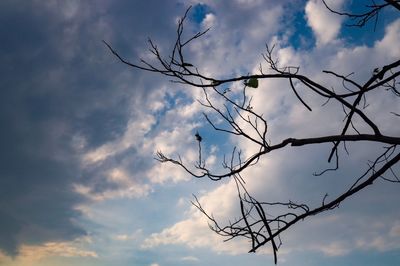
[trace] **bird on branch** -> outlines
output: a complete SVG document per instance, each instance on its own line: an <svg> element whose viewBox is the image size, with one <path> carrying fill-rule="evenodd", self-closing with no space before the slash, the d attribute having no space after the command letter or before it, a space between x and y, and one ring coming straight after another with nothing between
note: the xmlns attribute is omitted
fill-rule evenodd
<svg viewBox="0 0 400 266"><path fill-rule="evenodd" d="M200 136L199 132L196 132L195 136L197 141L201 142L202 141L202 137Z"/></svg>
<svg viewBox="0 0 400 266"><path fill-rule="evenodd" d="M381 71L383 70L379 68L375 68L373 72L374 76L378 76L376 77L380 80L382 80L384 76L384 72Z"/></svg>

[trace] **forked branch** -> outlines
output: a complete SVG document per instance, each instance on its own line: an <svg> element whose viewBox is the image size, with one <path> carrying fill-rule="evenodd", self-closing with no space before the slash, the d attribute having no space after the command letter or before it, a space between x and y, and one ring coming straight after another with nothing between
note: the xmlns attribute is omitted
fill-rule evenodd
<svg viewBox="0 0 400 266"><path fill-rule="evenodd" d="M366 96L374 92L385 97L395 97L400 100L398 76L400 75L400 59L389 62L383 67L375 69L366 81L362 82L352 79L352 74L343 74L333 70L321 70L328 76L335 77L342 87L334 89L318 82L310 76L303 75L298 66L281 66L274 56L274 47L266 47L266 52L262 56L269 67L268 73L264 71L260 64L260 73L223 78L206 75L191 62L186 61L185 50L191 43L200 39L208 30L199 32L184 40L184 22L188 15L190 7L178 23L175 45L168 56L162 55L156 44L149 39L149 49L155 60L154 64L142 59L139 64L132 63L120 55L111 45L104 41L109 50L123 63L134 68L167 76L175 82L203 89L204 97L198 102L210 112L204 112L204 118L214 130L239 138L245 139L259 148L245 157L237 146L233 147L231 154L224 156L220 170L215 171L206 165L202 147L204 140L197 132L195 136L198 143L198 161L191 164L184 163L178 154L175 159L159 151L156 158L160 163L172 163L183 169L190 175L197 178L207 178L214 181L230 178L235 181L241 217L226 225L222 225L204 209L195 195L193 204L209 219L210 227L213 231L229 240L242 237L251 240L250 252L255 252L267 243L271 243L275 263L277 263L277 252L281 243L280 234L295 224L309 217L335 208L347 199L373 183L379 179L393 183L400 183L398 171L400 136L386 134L379 125L365 110L368 105ZM289 200L285 202L270 202L258 200L247 190L243 175L246 169L256 166L266 155L270 156L278 150L301 146L316 145L333 145L326 157L329 163L333 157L337 160L334 166L321 171L318 175L322 175L329 171L335 171L339 168L340 144L344 144L344 149L348 154L347 145L361 141L366 145L382 144L383 148L380 154L370 161L366 170L360 176L348 177L353 180L353 184L329 200L326 193L320 203L313 207L303 203ZM336 104L343 112L343 123L334 133L319 136L317 131L312 137L292 137L279 140L273 143L268 138L268 124L266 118L254 110L247 90L258 87L261 82L271 79L278 79L287 81L289 91L308 111L313 112L312 105L305 100L304 93L314 94L330 104ZM386 0L366 6L366 12L355 14L334 10L323 1L325 5L331 12L349 18L352 26L362 27L373 18L376 26L379 13L385 8L392 7L400 12L400 1ZM242 86L241 92L232 92L224 86L239 82ZM399 112L391 112L389 115L399 123ZM367 126L362 130L357 129L355 121L357 117L358 123Z"/></svg>

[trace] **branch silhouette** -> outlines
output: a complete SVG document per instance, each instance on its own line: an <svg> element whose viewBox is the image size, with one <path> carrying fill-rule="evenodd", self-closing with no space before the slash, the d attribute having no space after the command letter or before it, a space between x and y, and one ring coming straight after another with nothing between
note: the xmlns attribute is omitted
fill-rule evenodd
<svg viewBox="0 0 400 266"><path fill-rule="evenodd" d="M172 163L182 168L190 175L196 178L207 178L214 181L230 178L235 180L241 217L226 225L222 225L209 213L203 207L195 195L193 205L208 218L212 230L228 240L236 238L246 238L250 240L249 252L255 252L267 243L271 243L275 263L277 263L277 252L281 244L281 234L295 224L307 218L338 207L341 203L379 179L394 183L400 183L399 177L393 167L398 166L400 155L398 148L400 137L384 134L376 121L364 110L367 105L365 95L373 91L381 94L390 93L389 97L400 97L397 78L400 74L400 59L389 63L375 70L363 84L346 75L333 70L322 70L323 73L338 80L346 92L336 92L311 77L301 74L299 66L280 66L278 60L274 58L274 47L266 46L266 51L262 56L270 71L266 74L260 66L260 74L245 75L222 79L204 74L192 63L188 63L185 58L185 48L205 35L209 30L201 31L186 39L183 38L184 26L190 7L178 23L175 44L171 52L166 56L162 55L156 44L149 39L149 50L155 58L155 64L142 59L139 63L133 63L124 58L107 42L103 41L109 50L123 63L131 67L145 71L152 72L169 77L172 82L179 83L203 89L204 98L199 103L224 122L222 126L214 121L210 115L204 113L204 118L214 130L245 139L256 145L258 150L245 158L238 147L233 147L230 155L224 157L221 171L216 172L206 166L202 158L202 137L197 133L195 138L198 142L198 161L190 165L184 163L180 157L172 158L160 151L155 156L160 163ZM258 200L250 194L242 177L243 171L254 166L268 154L291 147L312 145L331 144L332 146L326 160L336 165L314 175L322 175L329 171L335 171L340 168L338 148L341 143L345 144L354 142L377 143L383 145L383 152L370 162L364 173L360 176L352 177L353 183L339 195L329 200L327 193L318 206L312 208L306 204L291 201L281 202L266 202ZM259 82L273 79L286 80L290 91L308 111L312 112L312 108L300 94L295 84L301 84L310 94L315 94L327 102L334 102L343 108L345 118L339 134L303 138L293 137L283 139L275 143L268 141L268 124L264 116L253 110L251 99L247 96L246 89L258 87ZM351 26L363 27L374 18L376 28L380 12L387 7L400 11L400 1L387 0L376 3L373 0L363 13L355 14L335 10L322 0L327 9L333 13L348 18ZM239 81L243 84L241 100L231 95L227 89L222 89L224 84L231 84ZM357 129L354 122L357 117L368 129ZM266 213L272 208L280 209L281 213L272 216ZM218 106L212 99L211 94L224 102L223 106ZM400 115L392 111L392 118L397 119ZM351 127L356 133L349 133Z"/></svg>

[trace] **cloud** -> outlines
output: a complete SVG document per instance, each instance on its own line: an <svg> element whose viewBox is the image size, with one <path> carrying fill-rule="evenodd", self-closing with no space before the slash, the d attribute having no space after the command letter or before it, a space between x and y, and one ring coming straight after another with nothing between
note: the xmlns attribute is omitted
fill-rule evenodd
<svg viewBox="0 0 400 266"><path fill-rule="evenodd" d="M74 184L73 188L76 193L86 197L91 200L96 201L103 201L108 199L121 198L129 198L140 197L144 196L148 194L150 190L150 186L146 184L139 184L134 181L134 179L130 177L128 173L121 169L112 169L107 175L106 181L107 180L109 184L114 184L114 187L110 188L103 189L102 191L95 191L93 187L87 186L80 184Z"/></svg>
<svg viewBox="0 0 400 266"><path fill-rule="evenodd" d="M70 257L93 257L95 258L99 256L93 251L81 250L72 244L65 242L47 242L42 245L38 246L33 246L23 245L20 251L21 255L21 259L30 261L35 260L39 260L45 257L53 256Z"/></svg>
<svg viewBox="0 0 400 266"><path fill-rule="evenodd" d="M196 257L192 256L184 256L186 257L182 257L181 260L184 261L188 261L195 262L200 260Z"/></svg>
<svg viewBox="0 0 400 266"><path fill-rule="evenodd" d="M386 224L377 228L374 228L369 232L362 236L358 237L355 243L356 248L363 250L377 250L382 252L400 249L400 241L399 224L399 220L393 219L395 220L390 221Z"/></svg>
<svg viewBox="0 0 400 266"><path fill-rule="evenodd" d="M153 233L143 242L142 247L148 249L158 247L161 245L169 245L173 244L184 245L194 249L207 247L218 253L239 254L244 254L248 252L248 248L247 241L245 240L223 242L224 238L216 234L210 230L206 217L201 213L196 208L192 206L189 212L189 217L165 229L158 233ZM236 198L237 194L236 187L233 181L219 186L201 196L199 200L206 211L214 216L218 220L222 220L226 223L228 218L233 216L238 207Z"/></svg>
<svg viewBox="0 0 400 266"><path fill-rule="evenodd" d="M146 39L150 35L164 52L173 42L174 22L185 10L184 4L152 0L141 2L112 2L99 0L95 3L74 1L65 2L49 1L18 2L6 1L1 3L0 13L4 23L0 31L4 37L0 58L3 63L0 67L2 94L0 98L1 147L0 194L0 211L0 261L11 261L10 255L21 256L73 256L94 258L99 254L87 246L103 245L109 240L120 244L135 242L134 249L142 239L127 229L145 224L144 236L154 231L143 243L145 254L160 255L162 245L184 245L193 248L209 248L219 253L240 254L248 251L248 241L223 243L221 238L209 231L206 220L194 209L182 210L172 196L188 198L188 191L204 190L199 197L206 209L223 221L237 214L236 190L232 182L220 183L191 183L189 176L172 165L156 163L153 158L158 149L172 156L180 155L189 163L197 160L197 147L192 134L197 130L205 134L206 163L213 167L218 165L224 146L219 150L209 146L213 140L243 147L243 154L250 154L254 148L241 141L224 138L211 134L201 119L202 108L195 100L201 97L201 91L168 83L166 79L127 68L119 62L105 49L100 40L106 39L123 55L130 59L146 57ZM302 65L305 73L314 74L321 83L330 79L320 74L321 64L345 72L357 69L357 79L362 81L376 65L380 66L398 55L399 26L397 21L387 28L385 37L371 46L343 47L344 41L331 51L300 51L288 46L288 34L281 35L292 23L283 19L295 12L298 1L205 1L210 8L200 24L186 26L187 34L212 26L209 34L188 48L187 57L205 73L225 76L257 73L265 42L275 42L277 54L282 64ZM260 165L247 173L249 189L257 195L280 199L287 196L302 200L321 200L320 192L348 185L346 177L309 180L312 172L324 167L326 151L317 149L299 153L283 153L272 159L268 156ZM291 93L284 92L288 84L273 81L261 82L260 88L252 92L254 107L264 113L268 120L271 140L275 141L286 136L328 132L337 126L322 116L335 109L328 105L325 113L318 107L321 103L300 87L300 92L315 109L310 115ZM308 3L307 18L319 44L329 44L338 39L341 21L324 14L314 0ZM392 223L382 235L376 233L349 243L361 250L392 250L398 248L398 223ZM341 238L329 242L314 238L306 249L337 257L351 249ZM397 111L393 99L375 99L365 112L378 110ZM89 232L98 236L98 242L89 245L73 242ZM378 121L394 132L392 119ZM176 256L184 261L196 261L195 256ZM365 149L354 151L360 158L365 158ZM297 173L300 166L304 167L306 175ZM343 118L337 111L330 119ZM155 230L148 221L149 217L156 223Z"/></svg>
<svg viewBox="0 0 400 266"><path fill-rule="evenodd" d="M93 251L85 249L84 246L91 240L88 238L79 238L72 241L66 242L46 242L42 244L38 245L33 245L23 244L19 247L19 251L17 257L9 257L8 255L0 253L0 264L7 263L7 265L11 265L15 266L20 265L40 265L40 263L45 263L48 259L56 257L64 257L68 258L77 257L98 258L98 254Z"/></svg>
<svg viewBox="0 0 400 266"><path fill-rule="evenodd" d="M165 229L159 233L154 233L144 241L141 247L145 249L150 249L162 246L163 245L184 245L192 249L201 248L209 248L216 252L221 253L221 252L233 255L244 254L249 250L246 250L246 241L237 241L223 242L223 240L212 232L210 230L205 219L203 218L196 219L190 219L181 221L166 229Z"/></svg>
<svg viewBox="0 0 400 266"><path fill-rule="evenodd" d="M396 222L392 227L389 234L392 237L400 237L400 222Z"/></svg>
<svg viewBox="0 0 400 266"><path fill-rule="evenodd" d="M135 144L131 138L141 138L144 130L152 124L152 117L143 113L143 120L129 121L133 103L138 111L144 107L139 102L146 103L151 90L157 91L160 80L145 83L155 86L151 89L144 85L116 61L101 42L102 38L112 41L117 28L125 33L117 37L129 42L141 43L144 51L147 35L170 37L164 30L155 29L152 23L159 25L169 25L175 31L172 18L183 10L167 3L163 9L158 1L143 3L109 3L102 1L84 3L77 1L58 3L54 1L41 1L23 2L3 1L0 10L4 23L0 31L5 40L0 51L0 58L5 64L0 67L2 94L0 98L0 124L3 129L0 135L1 152L0 191L0 201L6 203L0 205L0 249L8 255L18 255L19 247L28 243L33 244L50 243L61 239L67 241L86 234L86 230L76 222L83 215L76 207L87 202L87 198L81 196L85 188L90 198L110 198L124 196L145 195L150 188L137 180L125 181L113 178L110 169L122 168L128 176L132 171L123 165L108 165L100 169L83 169L81 159L87 153L87 162L100 162ZM105 182L118 187L117 191L111 191L109 187L104 191L91 184L106 184L97 181L101 177L105 177ZM160 9L153 9L154 18L145 23L147 6L156 3ZM125 139L114 141L124 133L127 124L143 129L128 128ZM138 44L133 49L124 47L128 55L141 49ZM153 101L154 97L149 105L154 112L161 107ZM116 12L122 16L113 17L109 11ZM140 25L134 29L136 33L132 35L132 25ZM84 182L79 178L84 176Z"/></svg>
<svg viewBox="0 0 400 266"><path fill-rule="evenodd" d="M260 55L264 49L266 40L270 39L272 35L285 27L285 21L283 21L283 12L291 12L283 8L285 1L281 1L278 3L271 1L263 1L261 5L255 1L249 1L245 4L237 1L204 1L204 3L210 7L212 12L208 14L202 22L203 30L211 26L211 32L198 41L192 43L188 50L188 56L192 62L199 66L199 70L206 75L221 77L234 74L240 75L245 74L254 66L253 64L260 59ZM237 13L243 18L252 18L250 19L238 19ZM226 49L226 47L232 47L232 49Z"/></svg>
<svg viewBox="0 0 400 266"><path fill-rule="evenodd" d="M400 39L400 19L397 19L397 20L393 22L388 26L386 27L385 31L385 35L383 39L379 40L375 43L375 47L381 51L382 51L381 56L384 56L384 58L388 58L386 57L392 58L399 57L400 53L398 49L395 49L392 44Z"/></svg>
<svg viewBox="0 0 400 266"><path fill-rule="evenodd" d="M324 5L321 1L311 0L307 2L305 9L308 24L312 29L317 38L317 45L323 45L327 44L336 39L340 31L342 19L341 17L329 11ZM343 2L342 0L338 1L327 1L328 5L334 10L340 10Z"/></svg>
<svg viewBox="0 0 400 266"><path fill-rule="evenodd" d="M148 133L155 122L155 120L153 116L149 114L144 114L137 116L140 118L128 123L128 126L122 137L110 142L103 145L93 150L88 152L84 155L83 162L86 164L91 164L103 161L109 157L122 152L134 146L140 146L140 143L146 133Z"/></svg>
<svg viewBox="0 0 400 266"><path fill-rule="evenodd" d="M67 16L77 16L81 18L67 22L63 16L57 16L58 9L53 6L44 6L45 2L13 3L7 1L2 4L1 12L5 22L4 26L0 30L5 39L0 56L8 66L2 66L0 70L2 74L1 87L5 89L0 100L0 118L2 130L0 136L0 142L3 149L0 155L1 165L0 179L3 181L0 187L0 201L8 203L0 205L0 249L10 255L16 255L20 246L27 242L34 244L62 239L67 241L86 234L85 230L72 221L81 215L72 207L83 199L69 188L76 176L79 166L70 138L75 132L77 115L85 104L89 111L88 96L82 86L92 75L90 62L82 60L79 69L75 69L71 61L81 50L66 51L72 48L83 32L89 33L88 28L84 26L86 17L78 15L82 9L70 6ZM96 35L98 28L92 27L88 36ZM86 57L94 56L98 53L87 51ZM83 41L79 46L88 48L88 42ZM78 23L82 27L75 27Z"/></svg>
<svg viewBox="0 0 400 266"><path fill-rule="evenodd" d="M341 155L345 160L340 162L342 170L319 177L312 176L312 173L326 168L326 158L330 148L326 146L294 149L290 147L280 152L263 157L259 164L244 173L248 190L260 200L277 201L293 200L297 202L304 202L313 206L319 205L325 193L334 196L346 190L352 182L349 178L358 176L365 168L363 163L376 152L376 146L361 145L349 145L351 156ZM350 198L368 210L357 214L351 213L356 207L351 205L344 216L340 211L334 211L339 215L311 219L302 223L310 225L294 229L301 233L285 232L283 252L300 251L316 251L331 257L343 256L359 250L374 250L383 251L398 249L397 223L393 223L384 230L371 231L370 216L376 211L371 204ZM259 88L248 93L253 97L253 106L256 111L264 114L269 126L268 139L275 143L288 137L319 136L325 134L335 134L342 124L343 114L340 106L331 105L321 106L321 99L300 88L301 94L314 111L310 112L289 92L287 83L277 80L261 80ZM369 64L376 64L376 59L370 56L371 62L365 62L366 54L381 56L379 63L397 59L395 55L383 55L385 40L397 40L397 21L387 26L386 35L371 48L363 46L348 47L343 43L328 54L320 54L319 48L309 51L298 51L278 44L276 54L281 64L304 66L301 70L327 86L331 81L335 89L341 90L341 83L322 73L321 58L330 69L338 69L346 73L347 69L358 69L355 79L361 83L371 75ZM222 238L207 232L206 219L192 207L187 217L160 231L149 236L143 243L143 248L154 248L164 245L183 245L193 248L206 247L218 253L241 254L248 251L249 243L244 241L221 243ZM239 215L236 190L231 179L202 194L200 201L204 209L223 223ZM375 95L374 102L365 112L377 113L378 105L389 110L382 115L387 115L396 104L387 94ZM258 150L244 141L230 139L233 143L242 148L242 156L248 155ZM376 117L384 130L392 130L393 117L389 122ZM344 229L346 222L351 223L355 215L359 215L357 224L358 228ZM379 191L364 196L370 199L379 198ZM338 32L333 35L329 35L325 41L332 41ZM356 127L366 130L358 120ZM395 217L381 218L384 223ZM311 236L305 232L319 232ZM328 228L340 227L336 230L327 230ZM382 105L381 101L391 102ZM394 205L387 209L393 211ZM303 243L306 237L308 243ZM358 64L364 65L358 68ZM360 168L354 166L360 164ZM346 66L344 70L341 66Z"/></svg>
<svg viewBox="0 0 400 266"><path fill-rule="evenodd" d="M351 251L344 242L332 242L326 245L319 245L315 247L315 250L321 251L324 254L328 256L342 256L347 254Z"/></svg>
<svg viewBox="0 0 400 266"><path fill-rule="evenodd" d="M136 101L132 119L128 122L125 130L112 140L87 150L83 157L83 164L87 166L89 171L103 173L110 167L108 162L124 155L136 158L133 162L139 157L143 162L151 159L142 155L147 154L153 155L158 151L173 156L180 155L189 162L196 160L197 154L196 147L193 147L193 130L201 125L198 121L199 115L204 108L195 100L202 97L201 90L188 91L182 87L178 89L188 97L182 102L169 103L166 97L169 93L173 95L179 95L170 92L164 88L150 92L147 97L151 101ZM217 22L222 16L213 14L214 6L208 2L211 11L204 15L202 23L216 25L215 34L223 33L225 37L234 36L225 34L227 27L231 28L233 22L242 30L248 28L249 37L240 45L240 49L251 50L255 47L254 38L264 42L266 37L279 29L272 26L266 33L264 24L278 25L280 15L283 11L281 5L274 5L272 10L267 6L251 8L257 12L257 19L253 20L252 25L244 25L238 22L232 17L223 17L224 25ZM145 175L151 183L163 184L169 181L178 182L188 180L188 175L180 170L175 170L171 165L148 163L141 165L139 171ZM203 57L199 62L208 62L201 53L206 50L214 51L217 53L211 56L215 62L221 62L221 56L227 58L223 53L227 44L234 40L222 38L218 39L226 43L207 43L207 37L205 37L206 42L196 42L189 48L194 56ZM95 190L92 185L85 184L81 186L75 186L75 191L86 192L86 194L94 194L89 192ZM207 162L210 166L216 162L216 156L212 154L207 158ZM232 53L229 57L236 62L238 57ZM234 9L241 9L243 3L231 7ZM211 69L205 69L206 73L215 71ZM128 160L124 158L124 165L128 165ZM203 45L213 47L213 49L208 49ZM250 62L250 56L246 58L246 62ZM225 68L215 65L219 70ZM237 62L238 66L243 62ZM133 169L136 173L139 169ZM214 64L206 64L210 66Z"/></svg>
<svg viewBox="0 0 400 266"><path fill-rule="evenodd" d="M126 241L131 241L136 240L140 238L141 238L143 233L141 229L139 229L134 232L135 233L129 234L120 234L115 236L115 239L119 241L125 242Z"/></svg>

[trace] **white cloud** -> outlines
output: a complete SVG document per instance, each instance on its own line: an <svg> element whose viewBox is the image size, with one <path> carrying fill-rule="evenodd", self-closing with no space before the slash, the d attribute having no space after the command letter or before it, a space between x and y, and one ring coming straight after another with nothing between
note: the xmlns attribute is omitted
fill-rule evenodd
<svg viewBox="0 0 400 266"><path fill-rule="evenodd" d="M39 260L45 257L51 256L72 257L93 257L95 258L99 256L93 251L82 250L77 247L72 243L64 242L47 242L42 245L38 246L23 245L20 251L20 255L23 259L32 260Z"/></svg>
<svg viewBox="0 0 400 266"><path fill-rule="evenodd" d="M258 4L257 1L246 1L241 3L230 1L205 1L216 13L206 17L203 22L205 27L211 24L212 28L210 32L200 40L192 43L188 50L193 62L198 65L201 73L212 76L220 77L228 75L240 75L246 72L260 61L260 55L264 49L266 41L284 27L284 23L282 19L284 11L283 7L284 1L278 3L275 1L260 1L264 4ZM251 19L239 19L239 17L251 17ZM225 49L230 46L233 49ZM224 10L224 12L217 12L220 10Z"/></svg>
<svg viewBox="0 0 400 266"><path fill-rule="evenodd" d="M339 33L341 27L341 23L343 19L339 16L331 12L323 5L322 1L316 0L309 0L305 8L306 15L308 24L312 29L317 39L317 45L324 45L336 39ZM337 1L327 1L328 5L335 10L340 10L343 0Z"/></svg>
<svg viewBox="0 0 400 266"><path fill-rule="evenodd" d="M355 240L355 244L356 248L363 250L377 250L383 252L387 251L400 249L400 228L399 224L400 224L399 220L393 220L395 221L390 221L385 224L379 228L374 228L364 235L359 237Z"/></svg>
<svg viewBox="0 0 400 266"><path fill-rule="evenodd" d="M170 123L171 128L168 130L162 130L156 135L145 139L142 150L148 154L155 154L160 151L164 154L175 159L179 156L183 157L184 162L190 164L196 161L197 157L197 146L193 134L194 130L200 124L192 123L186 119L178 119L178 121ZM155 162L150 169L147 170L146 177L153 183L164 183L168 181L176 182L187 181L190 177L185 171L176 165L165 163ZM166 120L162 122L168 124L169 119L165 116Z"/></svg>
<svg viewBox="0 0 400 266"><path fill-rule="evenodd" d="M349 249L347 244L344 243L346 242L332 242L326 245L320 244L315 246L314 249L320 251L324 254L328 256L342 256L348 254L351 250Z"/></svg>
<svg viewBox="0 0 400 266"><path fill-rule="evenodd" d="M387 27L385 31L385 35L383 39L379 41L375 44L376 48L382 51L381 56L392 58L395 58L400 56L400 52L394 44L397 43L400 39L400 18L392 23Z"/></svg>
<svg viewBox="0 0 400 266"><path fill-rule="evenodd" d="M139 229L134 232L130 234L119 234L114 236L115 239L119 241L125 242L126 241L131 241L136 240L142 237L143 231L140 229Z"/></svg>
<svg viewBox="0 0 400 266"><path fill-rule="evenodd" d="M137 147L141 144L145 134L148 133L156 121L153 115L143 113L138 115L135 120L128 122L127 128L122 137L113 141L107 143L93 150L88 151L83 158L83 162L86 164L90 164L97 163L103 161L109 157L122 152L132 147Z"/></svg>
<svg viewBox="0 0 400 266"><path fill-rule="evenodd" d="M154 248L163 245L169 245L174 244L183 245L193 248L207 247L218 253L235 254L246 254L249 249L249 242L244 239L237 239L226 242L223 242L224 238L211 231L209 227L207 218L192 205L188 213L189 217L165 229L158 233L154 233L143 241L142 248ZM237 216L239 205L237 199L237 192L235 182L232 180L215 187L215 188L199 197L199 201L208 214L212 214L221 224L228 223L228 219ZM251 184L261 184L256 181ZM257 189L253 186L248 189Z"/></svg>
<svg viewBox="0 0 400 266"><path fill-rule="evenodd" d="M168 182L172 182L175 183L188 180L191 178L188 173L187 173L182 169L178 166L170 163L157 163L147 172L147 176L148 178L152 183L161 184Z"/></svg>
<svg viewBox="0 0 400 266"><path fill-rule="evenodd" d="M78 238L72 241L46 242L42 244L38 245L23 244L20 246L18 255L16 257L12 258L4 254L0 250L0 264L3 265L21 266L26 265L38 265L45 264L45 260L56 257L65 257L69 258L73 257L77 257L98 258L98 254L96 252L86 249L85 246L91 242L90 238L86 237L81 237L83 238Z"/></svg>
<svg viewBox="0 0 400 266"><path fill-rule="evenodd" d="M259 196L270 199L277 198L287 200L303 199L319 204L325 192L333 190L333 196L348 187L350 180L341 178L321 177L313 177L312 173L320 168L324 169L328 149L325 145L323 148L313 148L302 153L289 146L286 151L263 157L259 166L246 171L248 190ZM344 116L340 106L328 105L321 108L322 100L303 88L298 89L300 93L313 108L313 112L307 111L292 93L287 82L275 80L262 80L258 89L251 92L254 108L260 113L265 114L270 128L268 136L274 142L287 137L315 136L328 133L336 134ZM370 65L376 64L374 54L383 55L385 61L396 59L399 52L392 44L400 42L399 32L400 22L395 22L388 27L384 38L372 47L359 46L350 48L341 43L328 54L320 54L318 50L298 52L289 47L277 47L277 54L282 64L306 66L302 70L323 84L329 84L333 79L322 72L321 62L342 73L356 69L358 72L355 80L362 81L370 76ZM288 242L282 249L320 252L327 256L343 256L355 250L373 250L384 251L399 248L398 236L400 231L396 223L389 227L390 230L382 233L369 234L365 237L358 237L371 230L369 222L362 223L361 229L346 231L345 239L338 236L337 231L327 232L327 228L338 226L338 216L331 216L314 230L315 235L308 237L301 231L301 241ZM153 234L144 241L143 247L150 248L173 244L185 245L192 248L207 247L217 252L224 252L232 254L246 253L250 244L245 241L222 243L222 239L209 231L205 218L192 208L188 217L161 231ZM214 189L205 193L200 199L202 205L207 212L211 213L219 220L224 221L237 215L237 193L232 181L216 185ZM326 44L336 39L340 29L341 21L322 11L321 6L314 1L309 1L306 9L309 21L320 43ZM355 165L360 163L359 158L344 159L352 167L347 169L346 177L356 175ZM254 152L254 148L244 141L238 140L233 142L242 148L244 156ZM376 107L373 102L370 108L392 108L395 104L379 104L386 95L375 98ZM384 128L392 127L393 120L385 122ZM370 154L364 146L359 153ZM293 233L287 232L288 239L294 239ZM339 220L352 221L351 216ZM343 1L338 1L334 8L339 7ZM317 238L320 232L326 239ZM391 53L385 54L385 49L390 49ZM234 53L240 54L238 46ZM305 236L309 240L303 245ZM339 81L335 86L342 86ZM300 173L300 166L304 173ZM201 50L205 47L196 47Z"/></svg>
<svg viewBox="0 0 400 266"><path fill-rule="evenodd" d="M152 157L158 149L172 156L180 154L187 163L197 160L197 149L192 132L203 125L195 119L202 109L195 99L201 97L201 90L182 90L189 98L186 103L176 102L173 108L164 99L167 89L163 88L151 94L146 104L135 103L135 108L149 111L140 112L134 109L135 116L127 124L125 132L118 138L86 152L83 157L83 162L88 168L102 165L101 174L105 175L103 181L113 184L113 188L97 191L92 183L88 185L75 184L74 188L76 192L95 201L101 201L118 198L133 198L148 195L154 184L176 183L188 180L190 176L174 165L156 163L138 174L134 169L128 169L129 159L125 160L123 164L101 165L107 160L132 148L138 149L141 154L135 154L135 158L142 158L145 154ZM285 12L278 3L276 8L254 7L259 1L239 1L248 9L255 8L251 11L252 19L238 19L238 10L206 15L202 27L214 27L209 35L191 47L191 51L202 66L204 71L213 75L248 72L255 73L261 60L259 54L262 50L264 42L269 40L280 28L280 18ZM314 108L314 112L310 113L300 104L288 88L287 82L273 80L260 82L260 88L252 91L254 108L265 114L270 128L268 137L275 141L287 136L303 136L312 133L332 132L338 126L331 121L342 117L342 112L331 113L328 122L323 116L334 110L329 107L319 108L320 102L303 89L298 90ZM299 65L309 67L305 71L316 76L318 80L325 81L327 76L320 73L322 62L345 73L355 70L367 73L376 64L383 64L389 58L398 57L400 52L394 44L400 42L399 21L388 27L385 37L371 48L362 46L347 48L341 46L329 54L318 55L318 51L297 51L290 47L279 47L279 42L276 51L282 65ZM320 187L311 182L304 182L309 188L289 186L305 177L297 173L298 166L304 166L307 177L315 168L314 161L322 151L314 157L307 153L300 158L284 153L273 158L266 156L257 168L253 168L246 173L249 190L258 195L272 198L289 195L295 198L308 189L318 194ZM149 248L173 244L185 245L193 248L206 247L218 252L233 254L247 253L249 244L246 240L223 243L223 239L209 230L206 219L193 208L188 211L188 217L148 237L142 247ZM371 249L386 250L398 247L396 238L400 233L398 223L390 228L391 241L387 242L387 237L372 236L348 243L340 239L324 242L317 239L309 239L310 244L303 249L316 250L328 256L340 256L352 251L352 245L360 249ZM238 202L234 183L231 181L224 184L217 183L213 189L203 194L200 199L205 209L223 222L237 215ZM308 21L321 45L329 43L337 39L342 20L323 10L316 1L309 1L306 8ZM72 145L76 151L84 152L88 143L83 135L73 136ZM63 248L82 256L95 256L94 253L74 250L60 244L47 247L48 251ZM114 239L122 242L135 239L135 234L114 234ZM387 108L395 105L375 99L370 108ZM81 205L76 207L87 217L93 217L93 210L88 206ZM211 155L206 160L209 165L218 164L215 148L211 148ZM234 142L243 148L243 154L250 154L254 148L241 141ZM163 110L168 109L158 122L155 113ZM188 261L196 261L197 257L187 256L180 259ZM370 56L377 52L381 56L376 58ZM140 182L136 180L139 175L145 179ZM75 10L71 9L70 13L73 17ZM151 266L160 266L157 262ZM95 218L101 221L104 217ZM181 199L178 204L183 204Z"/></svg>
<svg viewBox="0 0 400 266"><path fill-rule="evenodd" d="M186 245L192 248L205 247L209 247L218 252L224 252L232 254L245 253L247 246L241 241L237 241L223 242L223 238L210 231L207 222L207 220L193 205L190 210L190 217L177 223L170 227L163 230L159 233L154 233L144 241L142 247L145 248L153 248L162 245L177 244ZM203 208L210 212L218 218L225 217L229 217L235 207L236 186L231 182L226 184L221 185L214 190L199 198L199 200L202 204Z"/></svg>
<svg viewBox="0 0 400 266"><path fill-rule="evenodd" d="M255 8L253 7L258 6L263 3L263 0L235 0L235 1L240 8Z"/></svg>
<svg viewBox="0 0 400 266"><path fill-rule="evenodd" d="M95 191L93 187L88 185L77 184L73 184L73 188L75 192L88 198L94 201L101 201L109 199L118 198L136 198L144 196L148 194L151 189L150 185L146 184L140 184L135 181L129 174L126 170L119 168L114 168L107 173L106 178L110 183L116 185L118 188L109 188L102 191Z"/></svg>
<svg viewBox="0 0 400 266"><path fill-rule="evenodd" d="M217 17L213 14L211 13L207 13L205 17L203 21L202 20L202 25L204 29L212 28L212 27L216 26L217 21Z"/></svg>
<svg viewBox="0 0 400 266"><path fill-rule="evenodd" d="M200 260L196 257L192 256L184 256L186 257L182 257L181 260L184 261L190 261L195 262L193 261L198 261Z"/></svg>
<svg viewBox="0 0 400 266"><path fill-rule="evenodd" d="M233 240L228 242L223 242L223 239L211 231L207 225L207 221L202 217L198 217L193 219L184 220L175 224L171 227L165 229L159 233L153 234L142 243L142 248L146 249L158 247L161 245L169 245L173 244L178 245L184 245L194 249L197 248L209 248L219 253L221 252L229 254L243 254L248 251L246 243L248 241L237 241Z"/></svg>

